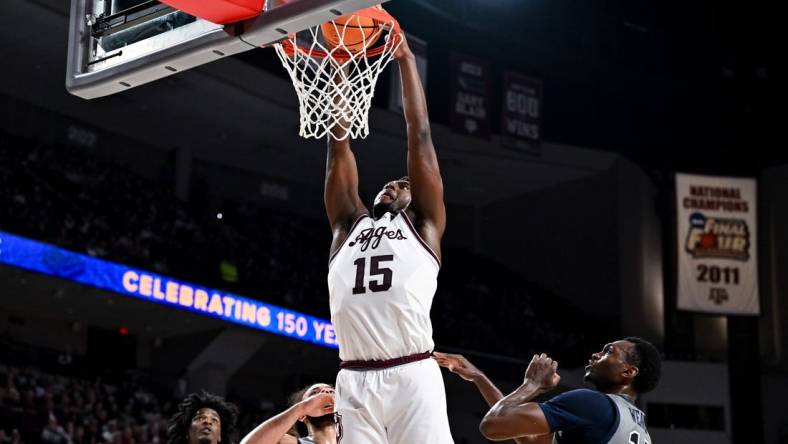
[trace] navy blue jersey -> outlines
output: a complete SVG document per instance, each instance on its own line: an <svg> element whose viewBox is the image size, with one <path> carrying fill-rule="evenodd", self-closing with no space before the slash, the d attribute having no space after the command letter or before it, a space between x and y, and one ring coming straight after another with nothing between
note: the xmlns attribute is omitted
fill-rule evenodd
<svg viewBox="0 0 788 444"><path fill-rule="evenodd" d="M579 389L561 394L540 405L551 430L554 434L554 442L560 444L649 444L650 439L645 427L645 415L637 407L622 396L604 394L593 390Z"/></svg>

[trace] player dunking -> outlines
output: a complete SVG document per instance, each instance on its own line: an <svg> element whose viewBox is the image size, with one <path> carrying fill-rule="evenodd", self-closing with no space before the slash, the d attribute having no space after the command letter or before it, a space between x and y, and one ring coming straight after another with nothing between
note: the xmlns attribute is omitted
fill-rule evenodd
<svg viewBox="0 0 788 444"><path fill-rule="evenodd" d="M339 126L334 127L328 141L325 193L326 210L333 234L328 275L331 315L337 333L341 363L336 385L338 433L341 441L350 444L411 444L415 443L448 444L452 442L446 411L445 391L439 365L429 357L434 346L429 312L436 289L440 262L440 244L446 223L442 180L431 136L426 101L417 70L414 56L404 40L394 56L399 60L408 145L407 163L408 177L386 183L375 199L371 216L358 194L358 176L356 162L348 141L338 141L344 134Z"/></svg>

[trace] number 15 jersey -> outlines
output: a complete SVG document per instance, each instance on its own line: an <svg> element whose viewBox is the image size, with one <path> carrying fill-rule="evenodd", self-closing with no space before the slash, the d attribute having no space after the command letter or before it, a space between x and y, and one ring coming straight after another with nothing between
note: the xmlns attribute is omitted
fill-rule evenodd
<svg viewBox="0 0 788 444"><path fill-rule="evenodd" d="M430 311L436 288L440 264L435 254L419 236L406 213L402 211L398 214L387 213L377 220L365 215L360 217L350 230L348 237L330 259L328 277L331 318L337 335L340 359L344 361L386 360L430 351L434 349Z"/></svg>

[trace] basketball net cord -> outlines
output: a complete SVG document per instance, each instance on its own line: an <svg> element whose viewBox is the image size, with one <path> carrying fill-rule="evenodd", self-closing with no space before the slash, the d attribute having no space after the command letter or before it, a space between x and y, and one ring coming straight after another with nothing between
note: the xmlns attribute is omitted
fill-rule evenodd
<svg viewBox="0 0 788 444"><path fill-rule="evenodd" d="M377 41L385 30L395 28L383 25L367 38L363 28L350 24L351 20L342 25L331 22L340 38L336 47L329 46L322 37L319 25L300 33L291 35L281 42L274 45L281 62L290 75L299 101L300 121L299 135L304 138L323 138L329 133L335 140L366 138L369 133L368 117L379 75L391 61L402 40L395 32L388 32L380 55L370 55L367 43ZM364 40L362 50L351 51L344 45L345 35L349 28L357 29ZM338 127L332 132L334 126Z"/></svg>

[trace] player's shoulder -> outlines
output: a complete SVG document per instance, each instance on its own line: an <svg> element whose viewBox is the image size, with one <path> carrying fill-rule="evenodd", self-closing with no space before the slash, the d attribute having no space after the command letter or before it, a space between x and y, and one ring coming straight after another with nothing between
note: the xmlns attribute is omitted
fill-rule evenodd
<svg viewBox="0 0 788 444"><path fill-rule="evenodd" d="M546 408L570 412L584 416L601 418L611 416L617 410L613 401L606 395L598 391L583 388L571 390L560 394L545 402Z"/></svg>
<svg viewBox="0 0 788 444"><path fill-rule="evenodd" d="M293 436L289 434L285 434L278 442L277 444L301 444L305 442L300 439Z"/></svg>
<svg viewBox="0 0 788 444"><path fill-rule="evenodd" d="M596 403L604 402L609 404L610 400L606 395L598 391L585 388L578 389L575 389L559 394L551 400L563 400L584 401Z"/></svg>
<svg viewBox="0 0 788 444"><path fill-rule="evenodd" d="M618 411L612 401L604 394L594 390L584 389L577 389L562 393L547 401L540 404L546 420L553 432L562 431L566 432L577 429L583 429L595 436L603 436L616 426L618 418Z"/></svg>

